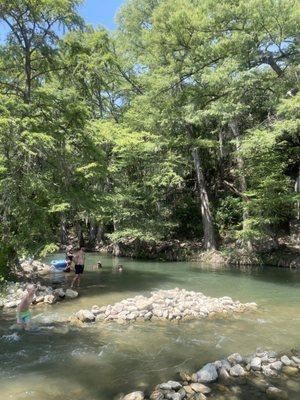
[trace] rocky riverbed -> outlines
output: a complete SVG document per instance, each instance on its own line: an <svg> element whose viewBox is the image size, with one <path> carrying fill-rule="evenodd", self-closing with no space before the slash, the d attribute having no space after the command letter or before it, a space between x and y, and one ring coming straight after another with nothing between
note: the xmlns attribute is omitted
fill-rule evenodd
<svg viewBox="0 0 300 400"><path fill-rule="evenodd" d="M33 305L42 304L53 304L64 299L74 299L78 296L78 292L74 290L69 289L57 288L55 289L50 286L45 286L38 283L36 286L36 291L35 295L33 299ZM26 293L26 287L31 282L9 282L4 285L1 292L0 297L0 307L8 309L16 308L20 302L22 298Z"/></svg>
<svg viewBox="0 0 300 400"><path fill-rule="evenodd" d="M244 304L234 300L229 297L215 298L206 296L202 293L177 288L172 290L162 290L151 292L151 297L139 296L129 298L115 304L101 307L94 305L91 310L80 310L70 318L71 322L79 321L84 322L102 321L107 322L115 321L119 323L127 323L136 321L165 320L175 321L208 318L219 316L224 317L237 313L242 313L248 311L253 311L257 309L256 303L248 303Z"/></svg>
<svg viewBox="0 0 300 400"><path fill-rule="evenodd" d="M232 400L240 398L255 399L288 399L289 397L286 390L299 392L300 388L300 383L293 379L300 373L300 352L294 350L289 355L283 354L278 354L273 351L267 351L257 350L254 354L244 357L237 353L232 354L225 358L205 365L199 370L194 373L180 372L180 381L170 381L159 384L151 393L147 394L141 391L133 392L125 396L121 395L118 399L127 400L162 400L166 399L177 400L189 399L198 400L204 400L208 398L212 398L222 400L228 399ZM247 397L239 397L242 393L242 386Z"/></svg>

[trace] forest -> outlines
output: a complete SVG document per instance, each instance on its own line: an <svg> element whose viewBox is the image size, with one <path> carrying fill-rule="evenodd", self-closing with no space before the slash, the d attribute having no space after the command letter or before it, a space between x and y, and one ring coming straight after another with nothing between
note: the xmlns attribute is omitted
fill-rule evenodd
<svg viewBox="0 0 300 400"><path fill-rule="evenodd" d="M300 226L300 150L299 35L300 5L293 0L127 0L117 15L117 29L113 31L88 26L78 13L79 0L0 0L0 268L2 275L20 256L45 256L76 237L92 250L100 243L113 243L123 238L137 238L146 242L170 240L199 241L205 250L225 249L229 245L254 251L259 244L274 243L283 235L290 235L292 226Z"/></svg>

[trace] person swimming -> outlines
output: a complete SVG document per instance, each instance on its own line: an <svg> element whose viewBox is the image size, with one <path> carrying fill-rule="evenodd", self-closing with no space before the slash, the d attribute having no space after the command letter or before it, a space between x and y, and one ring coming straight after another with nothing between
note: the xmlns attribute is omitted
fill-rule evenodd
<svg viewBox="0 0 300 400"><path fill-rule="evenodd" d="M124 272L124 268L122 264L119 264L117 267L117 272Z"/></svg>

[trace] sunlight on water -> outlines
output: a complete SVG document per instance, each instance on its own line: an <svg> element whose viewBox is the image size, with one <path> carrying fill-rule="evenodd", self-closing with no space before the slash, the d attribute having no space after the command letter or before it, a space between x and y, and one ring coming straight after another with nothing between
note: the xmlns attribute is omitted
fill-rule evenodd
<svg viewBox="0 0 300 400"><path fill-rule="evenodd" d="M119 393L139 389L148 389L165 380L177 379L179 370L194 371L206 362L215 360L237 351L245 355L254 351L258 346L280 351L299 347L300 317L299 293L300 272L270 268L239 269L201 268L195 263L160 263L111 258L90 254L87 258L87 269L84 275L79 299L58 303L53 306L36 306L33 311L33 322L36 328L33 332L15 332L9 329L14 322L14 312L4 310L0 315L0 375L1 399L63 400L105 400L112 399ZM114 303L125 298L159 289L171 289L175 287L198 291L211 296L230 296L243 302L256 301L259 307L258 312L240 315L229 319L224 319L183 322L136 323L132 325L104 324L91 325L80 329L68 326L66 321L70 314L82 308L91 308L95 303L100 306ZM68 285L71 277L58 273L50 279L58 284ZM298 383L290 380L290 399L296 399ZM113 268L120 262L125 266L124 274L115 274ZM100 257L104 268L100 272L92 267Z"/></svg>

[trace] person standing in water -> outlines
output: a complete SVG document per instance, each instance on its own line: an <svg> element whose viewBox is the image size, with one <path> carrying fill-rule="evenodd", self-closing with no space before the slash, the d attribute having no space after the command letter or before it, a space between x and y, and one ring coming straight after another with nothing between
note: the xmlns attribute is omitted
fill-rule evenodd
<svg viewBox="0 0 300 400"><path fill-rule="evenodd" d="M27 292L22 299L17 309L17 323L19 326L20 324L23 329L28 330L30 329L31 319L31 314L29 308L34 296L35 292L35 286L33 285L28 285L26 291L27 289Z"/></svg>
<svg viewBox="0 0 300 400"><path fill-rule="evenodd" d="M72 289L77 282L77 287L79 287L80 283L81 275L82 275L84 270L85 256L85 251L84 247L80 247L74 258L75 264L75 276L72 282L71 287Z"/></svg>

